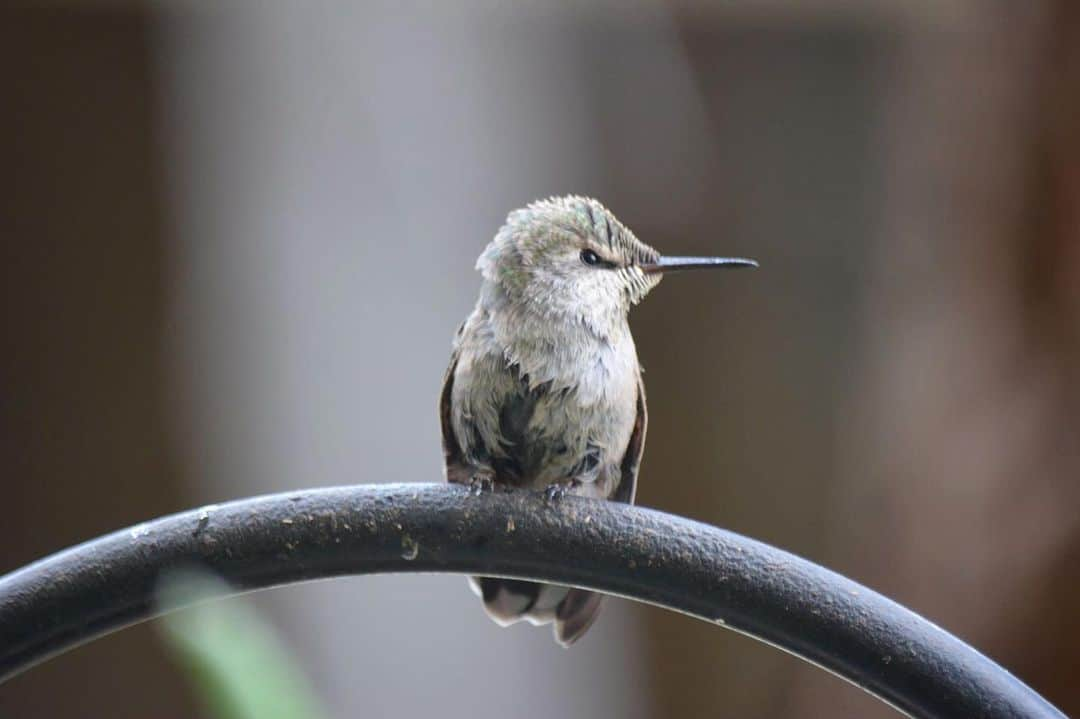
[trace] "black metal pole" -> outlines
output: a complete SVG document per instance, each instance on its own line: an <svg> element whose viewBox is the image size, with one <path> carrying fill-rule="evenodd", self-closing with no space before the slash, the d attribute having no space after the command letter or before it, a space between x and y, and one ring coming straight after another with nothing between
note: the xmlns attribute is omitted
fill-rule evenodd
<svg viewBox="0 0 1080 719"><path fill-rule="evenodd" d="M1004 669L945 631L876 593L819 566L772 547L714 527L640 507L571 497L549 504L541 494L522 492L473 495L463 487L438 484L335 487L253 498L165 517L84 543L0 578L0 678L7 678L59 652L160 613L154 599L156 583L163 570L197 565L210 569L242 591L337 575L394 572L446 572L536 579L591 588L662 606L731 628L774 645L837 674L912 716L956 719L1064 716Z"/></svg>

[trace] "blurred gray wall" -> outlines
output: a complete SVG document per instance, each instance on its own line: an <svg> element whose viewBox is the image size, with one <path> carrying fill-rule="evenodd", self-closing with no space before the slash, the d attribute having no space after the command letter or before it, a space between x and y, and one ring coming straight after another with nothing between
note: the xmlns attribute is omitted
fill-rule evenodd
<svg viewBox="0 0 1080 719"><path fill-rule="evenodd" d="M201 502L310 484L437 480L441 474L435 403L453 331L471 308L479 284L471 265L508 210L538 196L573 190L595 192L604 182L586 75L581 72L582 31L568 12L493 13L468 7L409 14L392 4L357 7L249 4L224 13L186 15L167 25L160 64L166 74L164 116L170 129L170 204L177 214L174 269L175 367L186 414L185 451ZM626 604L614 603L589 640L569 653L554 645L548 632L521 626L501 631L487 620L462 578L386 577L299 587L276 593L274 610L336 715L551 716L646 716L649 707L641 627ZM669 104L684 105L690 90L670 28L650 27L649 56L659 62L652 90Z"/></svg>

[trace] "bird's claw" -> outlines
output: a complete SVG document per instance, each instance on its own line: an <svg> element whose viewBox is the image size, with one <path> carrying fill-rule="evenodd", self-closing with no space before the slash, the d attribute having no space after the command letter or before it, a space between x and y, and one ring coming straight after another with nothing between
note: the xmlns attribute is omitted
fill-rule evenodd
<svg viewBox="0 0 1080 719"><path fill-rule="evenodd" d="M568 490L567 486L563 484L554 483L547 486L545 490L545 498L548 503L553 504L558 502L567 494Z"/></svg>
<svg viewBox="0 0 1080 719"><path fill-rule="evenodd" d="M484 475L475 475L470 478L469 485L470 493L474 496L480 496L484 494L494 492L494 481L490 476Z"/></svg>

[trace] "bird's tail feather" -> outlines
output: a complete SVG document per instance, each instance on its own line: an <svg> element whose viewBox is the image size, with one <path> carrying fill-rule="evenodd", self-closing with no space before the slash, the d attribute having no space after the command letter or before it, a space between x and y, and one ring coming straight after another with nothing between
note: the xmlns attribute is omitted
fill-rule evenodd
<svg viewBox="0 0 1080 719"><path fill-rule="evenodd" d="M555 630L556 641L564 647L568 647L580 638L589 628L597 618L604 599L604 595L580 589L570 589L567 595L559 605L556 613Z"/></svg>
<svg viewBox="0 0 1080 719"><path fill-rule="evenodd" d="M487 613L499 626L506 626L523 620L535 625L554 623L555 640L564 647L568 647L583 635L597 618L604 597L591 591L518 580L483 577L471 577L470 582L475 590L483 599Z"/></svg>

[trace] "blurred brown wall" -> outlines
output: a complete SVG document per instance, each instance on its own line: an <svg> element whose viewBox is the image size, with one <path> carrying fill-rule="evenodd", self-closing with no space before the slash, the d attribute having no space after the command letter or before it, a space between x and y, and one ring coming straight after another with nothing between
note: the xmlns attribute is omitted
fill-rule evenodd
<svg viewBox="0 0 1080 719"><path fill-rule="evenodd" d="M0 9L0 336L0 477L4 520L0 524L0 573L95 535L179 508L178 475L167 438L162 352L164 233L160 192L151 45L153 23L147 14L130 10L89 11ZM0 686L0 717L187 717L193 710L179 676L161 652L151 627L142 625L56 658Z"/></svg>
<svg viewBox="0 0 1080 719"><path fill-rule="evenodd" d="M1004 665L1068 714L1080 714L1080 630L1074 597L1080 585L1080 440L1080 343L1080 181L1080 19L1075 2L977 3L949 31L915 24L903 29L889 61L882 142L886 199L867 285L865 319L834 499L829 514L831 564L946 627ZM835 680L809 668L801 670L785 709L796 713L892 717L892 711L854 694L837 693Z"/></svg>
<svg viewBox="0 0 1080 719"><path fill-rule="evenodd" d="M868 210L881 200L872 168L881 51L875 37L856 26L740 23L703 13L683 17L678 29L704 104L712 146L700 149L709 159L698 210L676 226L652 224L648 217L626 219L642 236L679 254L751 254L763 264L759 271L710 277L671 276L631 316L649 390L650 429L639 492L640 503L729 528L822 561L830 486L835 479L837 421L855 339L852 333L861 288L857 282L876 217ZM648 625L657 717L701 716L705 707L722 717L778 717L785 684L802 663L770 647L677 614L649 609ZM857 691L837 681L836 693ZM642 203L623 202L633 213Z"/></svg>

